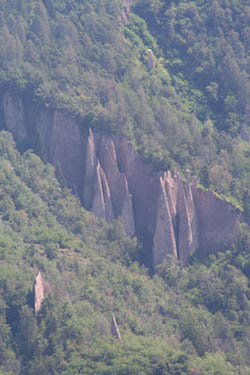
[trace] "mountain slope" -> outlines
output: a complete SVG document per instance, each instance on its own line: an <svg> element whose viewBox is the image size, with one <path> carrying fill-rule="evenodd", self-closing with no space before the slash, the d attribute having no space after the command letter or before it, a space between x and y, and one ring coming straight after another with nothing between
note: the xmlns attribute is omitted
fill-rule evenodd
<svg viewBox="0 0 250 375"><path fill-rule="evenodd" d="M80 200L66 188L62 171L48 164L39 132L30 132L28 138L17 146L23 154L18 153L9 132L0 133L0 375L82 374L215 375L248 375L250 370L249 320L250 308L250 264L249 260L250 240L249 227L243 223L239 226L235 242L214 255L203 259L191 257L189 266L184 268L174 257L168 256L163 264L156 266L154 275L148 276L148 270L141 266L142 250L135 238L128 237L122 221L98 221L95 216L81 207ZM46 111L49 119L56 110L61 125L65 116L75 123L81 134L86 134L91 127L98 133L125 135L154 172L177 168L183 175L186 169L199 178L202 185L237 201L246 213L250 213L249 124L249 25L249 8L247 0L195 1L174 0L169 2L148 0L136 0L132 7L118 0L52 0L1 0L0 5L0 102L9 95L24 102L24 115L32 130L39 113ZM39 270L47 284L49 291L42 303L42 307L35 317L33 283ZM112 312L118 323L122 339L118 342L111 332ZM0 129L8 128L2 103L0 109ZM14 117L18 135L22 134L20 117ZM29 150L31 146L43 161ZM149 53L154 64L148 65Z"/></svg>
<svg viewBox="0 0 250 375"><path fill-rule="evenodd" d="M249 185L249 143L242 141L239 136L243 123L248 130L249 64L247 26L249 9L244 0L220 4L214 2L207 6L205 2L191 2L174 1L168 6L164 2L136 1L122 22L123 3L112 1L77 1L73 2L64 0L54 2L37 0L31 2L23 1L17 4L14 0L0 2L1 19L0 28L2 53L1 64L1 93L8 89L17 92L29 102L30 99L48 107L65 110L75 116L83 129L90 127L126 135L143 156L146 161L157 169L188 169L200 178L202 184L228 196L233 196L247 208ZM146 60L148 47L153 51L155 68L151 71ZM221 56L225 48L228 52ZM215 12L217 19L211 17Z"/></svg>
<svg viewBox="0 0 250 375"><path fill-rule="evenodd" d="M126 236L124 229L120 221L111 225L96 222L94 216L80 207L79 201L66 189L59 186L51 166L43 164L31 151L21 156L14 148L13 141L8 133L2 131L0 141L1 202L0 229L1 268L0 277L1 318L1 360L0 371L4 374L68 374L72 373L87 374L119 374L124 373L171 374L176 375L194 371L207 372L213 374L247 374L249 370L249 324L248 317L250 304L248 283L249 271L249 240L246 228L242 227L237 248L213 258L211 264L203 265L197 263L185 270L172 259L158 269L159 276L150 279L144 270L134 263L138 251L136 242ZM32 292L33 280L39 269L49 286L49 291L36 318L33 313L34 297ZM123 340L119 344L110 332L112 312L116 315Z"/></svg>

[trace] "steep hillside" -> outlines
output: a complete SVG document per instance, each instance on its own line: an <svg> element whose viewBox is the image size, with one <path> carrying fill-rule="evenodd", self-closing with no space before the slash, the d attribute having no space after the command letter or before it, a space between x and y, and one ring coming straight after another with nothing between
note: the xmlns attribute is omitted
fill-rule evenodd
<svg viewBox="0 0 250 375"><path fill-rule="evenodd" d="M248 212L244 213L242 208L235 206L213 193L201 189L196 179L192 178L187 170L185 182L176 170L172 175L170 171L155 171L143 161L141 156L134 149L133 145L123 136L108 134L100 131L83 131L75 119L58 110L47 110L25 102L23 98L5 93L2 104L5 127L12 133L20 148L29 145L34 149L47 161L53 164L61 175L65 178L65 182L79 197L84 207L93 212L100 219L104 219L110 222L115 219L120 218L125 227L127 234L136 236L143 245L141 261L151 269L164 261L170 253L184 264L188 264L192 255L205 256L225 249L236 242L239 222L250 222Z"/></svg>
<svg viewBox="0 0 250 375"><path fill-rule="evenodd" d="M0 375L212 375L250 375L250 233L248 224L250 212L249 47L249 0L169 0L0 0L0 131L0 195Z"/></svg>
<svg viewBox="0 0 250 375"><path fill-rule="evenodd" d="M27 152L22 156L16 151L10 135L2 131L0 138L0 203L0 299L1 303L0 346L0 373L12 375L55 374L168 374L174 375L185 374L249 374L249 324L250 292L248 287L249 267L249 232L242 226L237 247L203 265L196 263L185 270L170 256L166 264L160 266L154 278L149 278L144 270L135 263L139 251L135 240L128 238L121 221L110 225L96 222L95 217L80 207L78 199L65 188L61 187L55 177L53 167L43 164L35 154ZM34 295L41 300L34 300L33 283L38 271L46 284L45 300L41 290ZM111 333L112 311L117 321L122 339L118 343Z"/></svg>
<svg viewBox="0 0 250 375"><path fill-rule="evenodd" d="M191 173L199 177L202 184L228 196L233 196L248 208L250 182L248 130L249 122L249 69L248 38L249 8L245 0L218 3L173 1L167 3L159 1L135 1L132 8L121 1L70 1L12 0L1 1L0 42L2 51L0 65L0 92L12 91L22 96L28 103L32 101L53 108L65 110L75 116L83 130L89 127L126 135L147 162L157 169L189 169ZM152 50L153 70L148 63L148 49Z"/></svg>

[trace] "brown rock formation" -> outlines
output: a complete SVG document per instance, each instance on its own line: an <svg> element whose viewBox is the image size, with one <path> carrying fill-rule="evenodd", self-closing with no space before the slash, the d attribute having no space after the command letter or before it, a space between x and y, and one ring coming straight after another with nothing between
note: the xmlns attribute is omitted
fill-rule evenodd
<svg viewBox="0 0 250 375"><path fill-rule="evenodd" d="M129 235L136 234L147 250L145 264L155 266L165 260L168 254L178 257L182 263L186 264L190 255L197 251L205 254L225 249L226 245L235 241L237 233L237 221L244 221L249 222L249 218L244 218L239 210L235 209L232 205L220 199L214 193L201 191L195 183L191 183L189 173L185 182L176 171L172 176L170 172L155 172L143 162L142 158L135 151L130 143L125 138L98 132L80 132L77 122L61 112L35 108L31 105L26 107L21 100L5 94L2 104L6 129L12 132L17 142L32 144L35 132L39 131L47 153L48 159L52 164L60 166L69 186L74 187L82 200L84 207L94 212L97 217L105 219L110 222L115 218L121 218Z"/></svg>
<svg viewBox="0 0 250 375"><path fill-rule="evenodd" d="M114 314L112 314L111 329L111 334L120 341L121 341L122 338L121 337L118 325L115 318Z"/></svg>
<svg viewBox="0 0 250 375"><path fill-rule="evenodd" d="M33 291L34 289L34 307L35 315L37 315L41 308L42 303L45 297L45 288L44 281L42 277L41 272L39 271L35 279L34 284Z"/></svg>

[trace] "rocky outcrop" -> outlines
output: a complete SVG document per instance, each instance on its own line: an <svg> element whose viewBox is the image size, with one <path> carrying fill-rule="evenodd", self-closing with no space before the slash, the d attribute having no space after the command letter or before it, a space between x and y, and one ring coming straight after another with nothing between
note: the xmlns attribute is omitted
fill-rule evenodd
<svg viewBox="0 0 250 375"><path fill-rule="evenodd" d="M22 144L26 141L27 137L27 131L25 118L24 111L24 107L22 102L20 98L14 97L12 96L8 93L6 93L3 98L3 108L5 117L5 121L8 126L8 130L11 131L14 136L15 139L18 144Z"/></svg>
<svg viewBox="0 0 250 375"><path fill-rule="evenodd" d="M196 183L190 181L189 172L184 182L177 170L173 175L169 172L154 172L135 151L126 138L99 132L94 132L90 129L80 131L80 126L75 120L58 111L51 111L24 104L23 100L10 96L7 92L2 101L3 114L6 129L12 132L15 140L19 143L26 144L35 148L36 144L34 134L38 134L48 161L60 168L68 184L80 197L85 208L94 212L97 217L111 222L115 218L120 217L129 235L136 235L147 250L148 259L147 264L155 267L166 259L170 254L180 260L183 264L187 264L191 254L198 251L205 254L223 250L230 243L235 241L237 234L237 222L245 220L240 211L211 192L203 191L197 187Z"/></svg>
<svg viewBox="0 0 250 375"><path fill-rule="evenodd" d="M207 191L203 191L194 184L192 187L192 192L197 215L199 235L199 250L205 255L218 251L222 251L231 246L235 241L237 237L237 224L248 219L244 218L242 212L231 204L221 199L211 192Z"/></svg>
<svg viewBox="0 0 250 375"><path fill-rule="evenodd" d="M198 250L198 241L197 224L196 211L194 205L190 182L188 177L187 182L183 182L177 170L172 177L171 172L169 172L160 177L160 189L156 216L157 218L156 227L154 235L153 252L153 262L154 266L162 263L166 257L167 253L173 255L179 258L183 264L187 263L190 255L194 252Z"/></svg>
<svg viewBox="0 0 250 375"><path fill-rule="evenodd" d="M114 314L112 314L111 329L111 333L114 337L120 341L121 341L121 336L118 325L115 318Z"/></svg>
<svg viewBox="0 0 250 375"><path fill-rule="evenodd" d="M149 70L150 70L154 69L155 65L155 61L152 50L150 49L147 50L148 60L148 66Z"/></svg>
<svg viewBox="0 0 250 375"><path fill-rule="evenodd" d="M33 289L34 297L34 309L35 315L37 315L41 309L42 303L45 297L45 296L48 292L48 285L44 280L40 271L39 271L34 281Z"/></svg>
<svg viewBox="0 0 250 375"><path fill-rule="evenodd" d="M110 222L115 218L121 218L125 226L127 233L131 235L135 234L135 227L132 203L132 197L129 190L127 179L125 173L121 172L119 168L114 141L105 134L93 134L90 128L86 141L85 139L86 148L85 155L83 202L84 206L94 212L98 218L103 218Z"/></svg>

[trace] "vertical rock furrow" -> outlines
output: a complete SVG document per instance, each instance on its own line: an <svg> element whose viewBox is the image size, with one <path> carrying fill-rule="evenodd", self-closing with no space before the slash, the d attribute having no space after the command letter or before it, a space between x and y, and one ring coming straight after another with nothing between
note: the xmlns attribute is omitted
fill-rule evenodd
<svg viewBox="0 0 250 375"><path fill-rule="evenodd" d="M192 228L191 221L191 214L189 210L185 193L182 182L179 186L178 207L178 245L178 249L179 259L186 265L188 258L191 253L195 251L194 245Z"/></svg>
<svg viewBox="0 0 250 375"><path fill-rule="evenodd" d="M105 216L106 220L110 223L114 218L114 214L113 212L111 196L110 189L106 176L103 170L99 164L99 171L101 179L102 189L104 201L105 212Z"/></svg>
<svg viewBox="0 0 250 375"><path fill-rule="evenodd" d="M168 198L169 207L173 224L175 234L177 234L177 186L172 176L170 171L166 172L164 172L164 177L166 193Z"/></svg>
<svg viewBox="0 0 250 375"><path fill-rule="evenodd" d="M164 179L160 177L160 183L157 210L156 228L153 241L153 266L155 266L162 263L166 258L168 254L177 257L177 252L176 239L173 226L172 219L169 207L168 199L166 193L165 187L165 183Z"/></svg>
<svg viewBox="0 0 250 375"><path fill-rule="evenodd" d="M130 194L126 176L125 174L120 172L118 167L118 163L115 146L113 140L103 135L101 145L100 158L103 169L107 178L108 184L110 188L112 204L113 209L115 217L121 217L126 229L127 233L131 235L135 233L134 217L132 203L132 195Z"/></svg>
<svg viewBox="0 0 250 375"><path fill-rule="evenodd" d="M92 210L96 216L100 219L106 219L106 214L104 197L101 179L101 173L100 171L101 169L99 161L97 162L96 171L94 185L94 189L93 199Z"/></svg>
<svg viewBox="0 0 250 375"><path fill-rule="evenodd" d="M128 184L125 174L122 174L123 182L123 189L124 195L121 213L121 217L124 223L126 231L129 235L134 235L135 233L135 226L133 210L132 201L132 196L129 191Z"/></svg>
<svg viewBox="0 0 250 375"><path fill-rule="evenodd" d="M89 133L85 144L85 165L84 178L83 195L82 193L83 204L85 208L90 210L92 208L93 200L93 191L94 181L96 173L97 159L96 154L95 143L92 131L93 130L89 129Z"/></svg>
<svg viewBox="0 0 250 375"><path fill-rule="evenodd" d="M185 184L176 171L172 177L170 172L154 172L151 167L145 164L140 156L126 138L90 131L87 137L81 134L77 122L60 111L43 109L32 104L25 104L25 101L6 92L0 107L3 113L5 128L11 131L15 140L22 149L28 145L38 151L40 155L46 154L46 159L55 166L59 166L66 180L69 187L73 187L82 199L84 207L94 212L97 217L105 219L109 221L120 216L124 222L127 233L132 235L136 234L146 250L143 256L149 258L144 262L149 266L159 264L169 253L180 258L183 263L187 263L190 254L198 250L205 255L211 252L221 251L237 240L237 221L250 222L249 216L243 216L241 212L231 205L210 192L201 190L194 184L190 185L189 174Z"/></svg>

